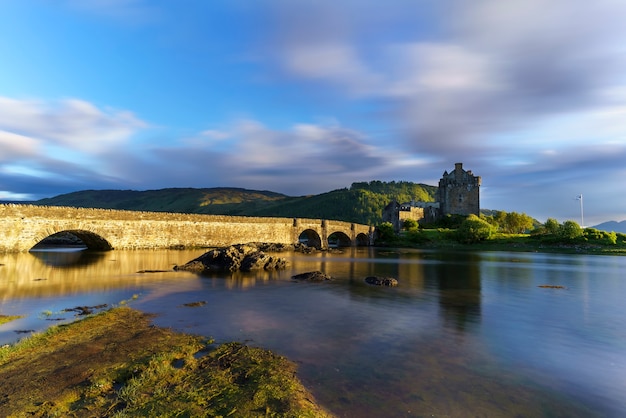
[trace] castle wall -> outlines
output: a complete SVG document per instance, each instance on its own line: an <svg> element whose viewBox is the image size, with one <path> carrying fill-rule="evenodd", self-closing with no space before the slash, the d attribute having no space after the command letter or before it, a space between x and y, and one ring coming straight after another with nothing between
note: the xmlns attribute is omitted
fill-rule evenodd
<svg viewBox="0 0 626 418"><path fill-rule="evenodd" d="M452 214L465 215L473 214L478 215L480 212L480 201L479 190L481 183L481 177L473 175L471 171L465 171L462 167L462 163L455 163L455 170L449 173L445 172L439 182L438 195L442 215Z"/></svg>
<svg viewBox="0 0 626 418"><path fill-rule="evenodd" d="M481 183L481 177L473 175L471 171L464 171L461 163L456 163L454 171L449 173L445 171L439 182L437 194L437 202L413 202L401 204L395 201L390 203L383 211L382 217L384 222L390 222L397 232L401 230L405 219L411 219L428 223L433 222L448 214L454 214L467 216L471 214L480 215L480 195L479 190Z"/></svg>

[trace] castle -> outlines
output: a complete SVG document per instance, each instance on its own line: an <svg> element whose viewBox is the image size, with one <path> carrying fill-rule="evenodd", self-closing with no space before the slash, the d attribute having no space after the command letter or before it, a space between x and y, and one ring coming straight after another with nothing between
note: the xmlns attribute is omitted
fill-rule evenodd
<svg viewBox="0 0 626 418"><path fill-rule="evenodd" d="M468 215L472 214L479 215L480 210L479 197L479 188L481 184L481 177L473 175L471 171L465 171L460 163L456 163L454 171L449 172L445 171L439 182L436 202L419 202L413 201L400 204L394 200L385 207L382 214L383 222L389 222L393 224L395 230L399 231L402 227L403 222L407 219L412 219L416 221L432 222L447 215Z"/></svg>

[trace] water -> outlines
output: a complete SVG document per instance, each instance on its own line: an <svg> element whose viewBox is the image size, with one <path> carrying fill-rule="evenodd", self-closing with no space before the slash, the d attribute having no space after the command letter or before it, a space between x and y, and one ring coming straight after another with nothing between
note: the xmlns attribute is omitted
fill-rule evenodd
<svg viewBox="0 0 626 418"><path fill-rule="evenodd" d="M0 254L0 314L21 314L25 318L0 326L0 344L10 343L26 335L15 331L42 330L51 325L73 320L76 312L63 312L67 307L124 304L156 314L155 324L215 338L219 342L237 340L271 349L299 363L299 378L310 388L320 403L341 417L382 417L425 416L448 417L555 417L626 416L626 305L622 302L626 291L626 257L492 252L463 253L359 248L341 253L283 254L291 263L286 271L274 272L201 275L175 271L141 273L146 270L168 270L200 255L203 251L134 251ZM336 278L330 283L302 283L289 280L293 274L320 269ZM362 281L368 275L393 276L400 282L397 288L371 287ZM184 303L207 302L199 307L184 307ZM541 285L565 286L561 289L537 287Z"/></svg>

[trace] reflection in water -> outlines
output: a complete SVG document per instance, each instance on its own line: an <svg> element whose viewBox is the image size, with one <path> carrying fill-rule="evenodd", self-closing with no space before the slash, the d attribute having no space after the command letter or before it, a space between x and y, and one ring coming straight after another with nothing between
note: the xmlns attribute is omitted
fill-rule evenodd
<svg viewBox="0 0 626 418"><path fill-rule="evenodd" d="M244 273L214 273L201 276L170 269L197 257L202 251L116 251L81 255L72 266L67 258L55 259L28 254L0 255L0 313L28 315L25 319L0 326L0 344L17 339L15 329L42 329L49 325L40 313L81 305L114 304L138 294L131 306L156 314L156 324L212 337L219 341L238 340L272 349L299 362L299 375L322 403L341 416L566 416L571 417L626 416L626 404L622 395L626 390L626 336L623 331L625 281L621 277L626 266L626 258L494 253L464 253L343 247L340 252L283 253L290 263L285 271ZM321 283L296 282L289 279L295 274L318 269L334 277L333 281ZM391 288L366 285L364 278L372 275L397 277L400 286ZM568 290L540 289L540 284L564 285ZM171 270L166 272L142 274L144 270Z"/></svg>
<svg viewBox="0 0 626 418"><path fill-rule="evenodd" d="M54 248L56 249L32 250L29 252L42 262L47 265L55 267L67 267L72 268L97 263L106 253L87 251L83 248L78 249L74 248Z"/></svg>
<svg viewBox="0 0 626 418"><path fill-rule="evenodd" d="M464 254L456 254L454 262L444 262L438 265L436 269L430 269L439 291L439 305L446 324L454 325L458 331L463 331L468 323L475 323L480 321L481 309L481 288L480 259L477 254L468 253Z"/></svg>
<svg viewBox="0 0 626 418"><path fill-rule="evenodd" d="M0 263L4 264L0 269L0 301L5 302L17 299L51 297L110 291L117 289L140 285L155 277L161 277L165 274L137 273L146 270L171 270L175 264L182 264L198 256L202 251L143 251L81 252L78 258L73 252L35 252L3 255ZM177 277L191 276L183 272L178 272ZM75 263L70 262L76 258Z"/></svg>

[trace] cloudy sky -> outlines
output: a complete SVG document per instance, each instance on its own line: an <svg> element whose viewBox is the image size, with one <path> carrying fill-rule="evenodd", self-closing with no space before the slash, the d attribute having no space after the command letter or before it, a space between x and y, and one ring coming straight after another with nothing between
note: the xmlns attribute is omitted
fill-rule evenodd
<svg viewBox="0 0 626 418"><path fill-rule="evenodd" d="M279 192L294 196L320 193L347 187L354 181L403 180L436 185L444 170L452 170L456 161L483 178L480 203L483 208L524 212L538 219L581 220L579 194L583 195L585 225L626 218L626 2L622 0L300 0L56 0L1 0L0 5L0 201L37 199L84 189L155 189L169 187L238 187Z"/></svg>

